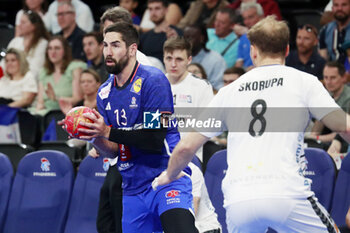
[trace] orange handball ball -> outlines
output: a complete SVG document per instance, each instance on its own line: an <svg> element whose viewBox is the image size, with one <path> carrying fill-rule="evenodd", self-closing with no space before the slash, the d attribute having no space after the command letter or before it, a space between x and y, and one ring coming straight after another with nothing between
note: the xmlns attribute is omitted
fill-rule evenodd
<svg viewBox="0 0 350 233"><path fill-rule="evenodd" d="M83 133L78 131L79 128L83 128L87 129L87 127L82 126L79 124L81 121L91 123L93 122L89 119L84 117L83 114L86 113L93 113L92 109L89 108L84 106L78 106L80 107L75 107L70 110L66 115L65 120L65 129L70 136L73 137L78 138L81 136L85 136L87 135Z"/></svg>

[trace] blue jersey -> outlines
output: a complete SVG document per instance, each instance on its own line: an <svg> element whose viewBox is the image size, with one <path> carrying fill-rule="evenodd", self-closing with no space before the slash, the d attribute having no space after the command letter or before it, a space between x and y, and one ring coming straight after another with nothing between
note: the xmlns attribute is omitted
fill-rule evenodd
<svg viewBox="0 0 350 233"><path fill-rule="evenodd" d="M127 82L121 87L117 87L115 76L111 74L107 81L100 87L97 98L97 103L98 109L104 118L106 124L113 127L127 130L138 129L142 128L144 124L144 114L157 113L173 113L173 101L170 83L164 74L159 70L153 67L141 65L137 62L133 71ZM177 128L169 126L162 150L162 154L153 154L127 145L119 144L118 155L119 157L117 165L120 172L123 178L123 183L122 187L125 195L131 195L139 193L145 190L150 185L154 178L167 168L170 153L178 142L180 138Z"/></svg>

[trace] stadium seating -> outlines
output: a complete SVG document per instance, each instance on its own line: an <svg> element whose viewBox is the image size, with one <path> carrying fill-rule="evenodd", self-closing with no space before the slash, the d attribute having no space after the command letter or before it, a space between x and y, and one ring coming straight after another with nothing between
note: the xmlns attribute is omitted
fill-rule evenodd
<svg viewBox="0 0 350 233"><path fill-rule="evenodd" d="M39 120L38 118L34 116L25 109L19 109L18 114L17 112L20 131L21 139L21 143L32 146L32 147L36 148L38 145L40 141L41 132Z"/></svg>
<svg viewBox="0 0 350 233"><path fill-rule="evenodd" d="M204 175L207 188L209 196L213 205L218 216L218 220L222 226L223 233L227 233L226 216L226 212L223 206L223 195L221 187L222 181L225 175L227 168L227 154L226 150L221 150L212 155L207 164L206 170Z"/></svg>
<svg viewBox="0 0 350 233"><path fill-rule="evenodd" d="M47 233L62 233L64 230L70 198L73 186L74 176L73 168L71 162L66 154L58 151L51 151L38 151L27 154L20 162L14 180L10 196L4 232Z"/></svg>
<svg viewBox="0 0 350 233"><path fill-rule="evenodd" d="M4 225L9 196L10 193L13 176L13 168L11 163L7 156L1 153L0 154L0 232L3 232L2 229Z"/></svg>
<svg viewBox="0 0 350 233"><path fill-rule="evenodd" d="M337 178L334 191L332 205L331 215L335 222L338 226L344 226L345 224L345 217L347 212L350 207L350 153L348 153L343 160Z"/></svg>
<svg viewBox="0 0 350 233"><path fill-rule="evenodd" d="M311 190L315 192L315 196L317 197L319 202L326 208L329 213L331 209L332 198L336 175L336 167L334 163L332 158L324 150L316 148L305 148L305 155L308 162L306 172L306 177L312 180Z"/></svg>
<svg viewBox="0 0 350 233"><path fill-rule="evenodd" d="M75 182L72 195L71 202L69 210L68 218L65 230L65 233L97 233L96 224L97 215L98 209L99 197L100 189L104 181L107 171L109 167L109 160L102 157L99 157L95 159L88 155L80 164L78 173Z"/></svg>
<svg viewBox="0 0 350 233"><path fill-rule="evenodd" d="M43 132L45 132L53 119L54 119L56 123L55 126L55 130L57 141L67 141L68 137L68 134L63 130L61 126L57 124L58 121L64 119L65 117L64 113L63 113L59 110L51 110L45 115L43 120L43 124L42 129L43 127Z"/></svg>
<svg viewBox="0 0 350 233"><path fill-rule="evenodd" d="M6 154L9 158L12 164L15 171L17 170L17 167L21 159L27 154L34 151L34 147L33 149L31 146L23 144L17 144L7 143L5 144L0 144L0 152Z"/></svg>

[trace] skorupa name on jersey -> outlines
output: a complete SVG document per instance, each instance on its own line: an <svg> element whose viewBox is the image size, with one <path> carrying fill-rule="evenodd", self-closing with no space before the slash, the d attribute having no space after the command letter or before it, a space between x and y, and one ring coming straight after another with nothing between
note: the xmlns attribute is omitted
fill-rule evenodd
<svg viewBox="0 0 350 233"><path fill-rule="evenodd" d="M238 91L260 91L269 88L274 87L283 86L283 78L273 78L273 79L258 81L242 83Z"/></svg>

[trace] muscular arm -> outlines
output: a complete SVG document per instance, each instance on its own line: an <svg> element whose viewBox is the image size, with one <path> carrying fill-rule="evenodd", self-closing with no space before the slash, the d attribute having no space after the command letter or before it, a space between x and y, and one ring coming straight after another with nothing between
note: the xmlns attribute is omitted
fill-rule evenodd
<svg viewBox="0 0 350 233"><path fill-rule="evenodd" d="M104 138L100 137L98 138L96 138L92 143L94 147L98 152L100 155L111 158L115 158L117 155L118 148L118 144L110 141Z"/></svg>
<svg viewBox="0 0 350 233"><path fill-rule="evenodd" d="M342 110L337 110L328 114L324 117L323 117L321 121L329 128L335 132L339 132L339 133L349 144L350 140L350 116Z"/></svg>

